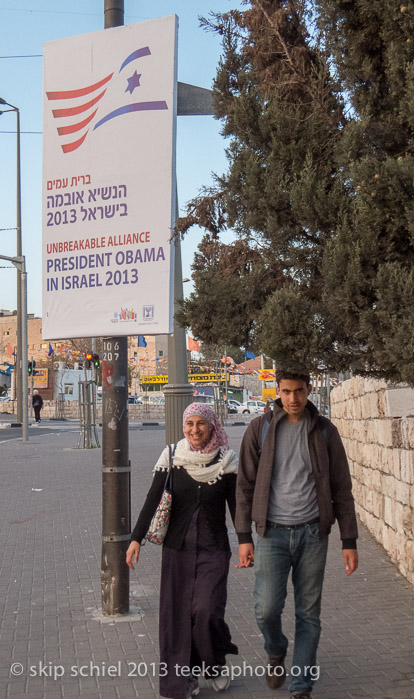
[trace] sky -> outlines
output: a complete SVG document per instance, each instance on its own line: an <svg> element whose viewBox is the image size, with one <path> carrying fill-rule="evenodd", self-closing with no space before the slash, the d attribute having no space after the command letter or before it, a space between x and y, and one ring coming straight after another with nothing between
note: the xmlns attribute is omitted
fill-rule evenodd
<svg viewBox="0 0 414 699"><path fill-rule="evenodd" d="M0 53L0 97L20 109L21 146L22 244L28 275L28 312L41 317L41 246L42 224L41 196L42 160L42 61L43 43L65 37L97 31L104 29L104 0L74 0L70 3L54 0L0 0L0 22L2 38ZM125 24L176 14L179 18L178 65L178 80L211 89L221 51L219 36L200 28L198 16L241 7L242 3L235 0L125 0ZM177 136L177 175L180 212L184 212L185 203L195 196L203 186L212 184L212 171L220 174L227 169L225 153L226 142L220 134L220 123L211 116L178 117ZM16 256L16 115L12 112L0 115L0 255ZM0 259L0 308L11 310L16 309L16 270L8 263ZM183 278L190 277L193 255L202 236L201 229L192 229L182 244ZM191 287L190 283L183 286L187 294Z"/></svg>

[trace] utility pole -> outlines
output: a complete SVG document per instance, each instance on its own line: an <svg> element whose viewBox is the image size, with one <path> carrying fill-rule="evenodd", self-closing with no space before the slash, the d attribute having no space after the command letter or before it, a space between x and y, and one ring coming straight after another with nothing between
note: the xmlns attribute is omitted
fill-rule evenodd
<svg viewBox="0 0 414 699"><path fill-rule="evenodd" d="M102 605L103 615L127 614L129 610L129 569L126 563L126 553L130 537L130 472L128 430L128 337L109 337L103 339L102 388L102 531L101 581ZM105 0L104 12L105 22L105 29L124 25L124 0Z"/></svg>
<svg viewBox="0 0 414 699"><path fill-rule="evenodd" d="M102 519L102 571L101 575L102 597L102 610L104 615L127 614L129 610L129 569L125 564L126 552L130 537L130 465L128 453L128 373L127 354L128 342L126 337L110 337L103 340L102 383L103 402L102 407L103 504ZM173 334L168 336L168 354L169 384L164 388L166 417L166 443L178 441L182 436L182 414L185 408L192 400L193 387L188 383L185 331L174 321ZM183 83L177 83L177 115L213 115L212 91ZM124 0L105 0L105 29L124 25ZM174 307L183 296L180 240L175 237L171 243L174 247ZM176 219L178 216L178 207L176 202Z"/></svg>

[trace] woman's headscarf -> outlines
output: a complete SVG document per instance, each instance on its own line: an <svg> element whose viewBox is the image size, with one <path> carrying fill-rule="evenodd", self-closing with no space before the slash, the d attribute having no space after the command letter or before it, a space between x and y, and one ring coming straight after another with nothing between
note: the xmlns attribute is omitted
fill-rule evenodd
<svg viewBox="0 0 414 699"><path fill-rule="evenodd" d="M228 440L227 436L220 421L210 406L204 403L191 403L185 410L183 414L183 429L188 418L197 415L204 418L209 423L209 435L207 441L202 447L201 449L195 449L190 445L191 451L197 451L201 453L209 453L220 447L224 447L226 450L229 449Z"/></svg>

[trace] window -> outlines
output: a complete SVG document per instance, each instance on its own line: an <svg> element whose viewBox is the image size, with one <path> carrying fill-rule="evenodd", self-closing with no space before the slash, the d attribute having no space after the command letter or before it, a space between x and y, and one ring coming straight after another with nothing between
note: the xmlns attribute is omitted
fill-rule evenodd
<svg viewBox="0 0 414 699"><path fill-rule="evenodd" d="M159 350L159 355L161 358L164 354L162 350Z"/></svg>
<svg viewBox="0 0 414 699"><path fill-rule="evenodd" d="M73 384L65 384L64 387L64 394L67 395L73 395Z"/></svg>

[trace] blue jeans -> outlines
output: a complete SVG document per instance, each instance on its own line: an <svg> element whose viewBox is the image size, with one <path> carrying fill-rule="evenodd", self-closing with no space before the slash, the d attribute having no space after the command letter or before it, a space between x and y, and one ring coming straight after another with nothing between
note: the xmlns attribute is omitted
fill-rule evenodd
<svg viewBox="0 0 414 699"><path fill-rule="evenodd" d="M258 537L255 556L255 574L256 580L254 593L256 621L265 640L265 649L269 656L285 656L289 641L283 633L281 619L287 592L287 581L291 568L295 607L295 638L290 687L289 692L311 691L317 673L316 666L316 656L321 627L320 621L321 599L328 544L328 536L319 541L319 524L315 523L295 529L268 527L264 537Z"/></svg>

